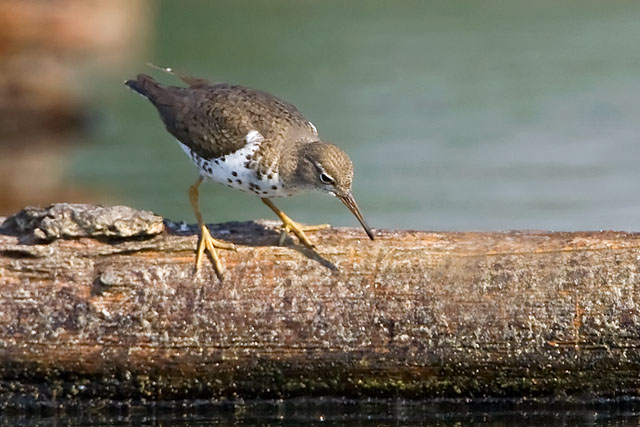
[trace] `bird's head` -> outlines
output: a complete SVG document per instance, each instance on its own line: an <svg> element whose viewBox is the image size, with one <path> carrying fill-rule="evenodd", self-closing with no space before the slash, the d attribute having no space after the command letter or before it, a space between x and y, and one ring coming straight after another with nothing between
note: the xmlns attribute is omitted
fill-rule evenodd
<svg viewBox="0 0 640 427"><path fill-rule="evenodd" d="M305 187L326 193L339 198L356 217L363 227L370 239L374 239L373 235L358 207L352 194L353 166L351 160L345 152L335 145L322 142L314 142L305 145L302 149L302 155L297 168L296 174L301 184Z"/></svg>

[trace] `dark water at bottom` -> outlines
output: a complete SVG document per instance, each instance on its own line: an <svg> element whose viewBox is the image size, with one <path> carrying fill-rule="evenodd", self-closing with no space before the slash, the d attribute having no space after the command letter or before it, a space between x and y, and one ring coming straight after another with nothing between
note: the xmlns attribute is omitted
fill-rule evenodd
<svg viewBox="0 0 640 427"><path fill-rule="evenodd" d="M150 406L133 404L116 407L83 406L79 408L59 410L48 409L37 413L0 415L0 426L92 425L119 426L153 425L162 426L330 426L336 425L355 426L411 426L415 425L458 426L474 425L493 426L640 426L640 401L633 399L618 401L604 401L586 404L575 404L551 402L503 401L433 401L423 402L388 399L371 399L352 400L323 398L239 402L185 402Z"/></svg>

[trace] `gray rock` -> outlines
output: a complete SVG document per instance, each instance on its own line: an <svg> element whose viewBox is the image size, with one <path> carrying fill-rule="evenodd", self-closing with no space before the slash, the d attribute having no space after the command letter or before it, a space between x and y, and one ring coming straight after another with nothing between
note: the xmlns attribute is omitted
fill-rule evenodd
<svg viewBox="0 0 640 427"><path fill-rule="evenodd" d="M164 229L163 218L148 211L137 210L126 206L112 206L106 207L93 205L60 203L45 208L29 207L6 219L0 226L0 230L4 232L18 235L25 239L31 239L51 241L60 238L97 237L111 237L122 238L138 236L152 236L161 233Z"/></svg>

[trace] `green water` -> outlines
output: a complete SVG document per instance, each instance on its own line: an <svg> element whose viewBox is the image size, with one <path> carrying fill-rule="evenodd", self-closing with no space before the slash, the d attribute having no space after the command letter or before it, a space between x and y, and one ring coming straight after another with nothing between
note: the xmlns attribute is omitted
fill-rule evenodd
<svg viewBox="0 0 640 427"><path fill-rule="evenodd" d="M158 1L151 49L134 68L94 86L98 123L92 144L76 151L69 179L96 187L106 200L148 209L177 220L194 221L185 190L197 177L195 168L164 129L151 105L122 88L121 81L139 72L150 72L145 61L177 67L190 73L267 90L296 104L318 128L322 138L342 146L352 156L356 172L354 191L363 212L374 228L402 228L472 230L527 228L556 229L640 229L640 167L640 1L545 0L527 1L302 1L298 0L232 1ZM273 217L257 198L211 183L203 188L201 201L207 222ZM355 219L338 201L315 193L278 202L295 219L308 223L321 222L357 226ZM168 83L171 76L159 76Z"/></svg>

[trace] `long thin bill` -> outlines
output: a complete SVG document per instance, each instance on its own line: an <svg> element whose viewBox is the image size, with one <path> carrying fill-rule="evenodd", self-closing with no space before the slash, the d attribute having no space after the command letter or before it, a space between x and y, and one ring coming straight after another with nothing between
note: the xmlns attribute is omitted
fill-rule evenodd
<svg viewBox="0 0 640 427"><path fill-rule="evenodd" d="M372 232L359 209L357 204L351 193L346 196L338 196L345 205L356 217L364 229L371 240L375 240Z"/></svg>

